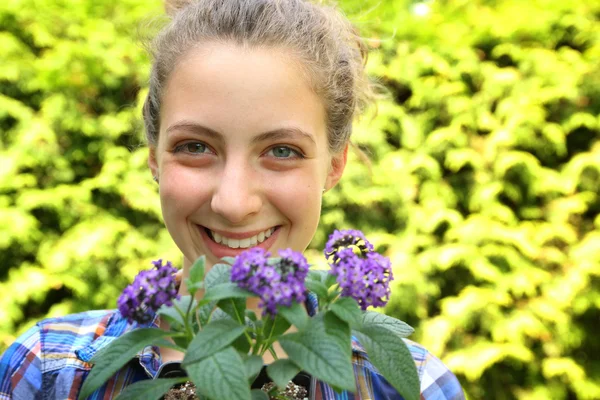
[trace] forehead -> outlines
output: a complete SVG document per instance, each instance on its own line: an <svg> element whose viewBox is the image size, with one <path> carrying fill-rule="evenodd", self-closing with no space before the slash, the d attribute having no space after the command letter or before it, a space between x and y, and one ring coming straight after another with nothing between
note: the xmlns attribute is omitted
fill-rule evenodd
<svg viewBox="0 0 600 400"><path fill-rule="evenodd" d="M281 49L273 48L249 48L227 43L211 43L196 47L181 58L171 73L164 90L161 112L161 134L172 124L182 120L193 120L220 132L234 132L257 133L280 128L284 125L289 125L315 134L318 140L322 136L326 136L325 110L322 100L311 88L305 72L292 54Z"/></svg>

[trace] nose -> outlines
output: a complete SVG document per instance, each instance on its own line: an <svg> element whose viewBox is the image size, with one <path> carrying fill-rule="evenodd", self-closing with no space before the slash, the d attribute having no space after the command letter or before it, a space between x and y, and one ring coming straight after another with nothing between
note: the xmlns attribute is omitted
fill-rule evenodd
<svg viewBox="0 0 600 400"><path fill-rule="evenodd" d="M232 224L240 224L259 212L262 206L262 194L260 188L260 181L256 175L254 169L239 160L229 160L224 165L220 179L216 184L211 201L211 205L212 211L224 218L226 221Z"/></svg>

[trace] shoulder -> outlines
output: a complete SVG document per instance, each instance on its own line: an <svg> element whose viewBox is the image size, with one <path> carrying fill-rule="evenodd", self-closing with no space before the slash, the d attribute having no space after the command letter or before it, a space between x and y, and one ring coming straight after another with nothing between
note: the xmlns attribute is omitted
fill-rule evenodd
<svg viewBox="0 0 600 400"><path fill-rule="evenodd" d="M115 315L115 310L96 310L61 316L62 317L49 318L39 321L36 325L40 330L43 335L56 334L62 334L66 336L92 336L96 333L100 335L102 330L106 327L111 318Z"/></svg>
<svg viewBox="0 0 600 400"><path fill-rule="evenodd" d="M45 319L37 323L39 330L41 343L42 347L41 351L44 357L44 369L46 370L65 367L65 360L71 360L72 362L79 363L79 361L75 355L75 351L89 345L103 335L115 315L115 311L101 310L103 311L91 311L68 315L62 317Z"/></svg>
<svg viewBox="0 0 600 400"><path fill-rule="evenodd" d="M447 368L443 362L433 355L423 346L413 341L407 339L403 339L409 350L416 365L420 381L421 400L463 400L464 396L462 388L456 376ZM369 381L373 387L369 390L374 393L374 398L397 398L391 393L396 393L395 391L379 373L375 367L370 363L367 353L359 342L354 338L352 343L353 351L353 359L356 367L363 370L356 372L363 375L370 375L369 379L364 381Z"/></svg>
<svg viewBox="0 0 600 400"><path fill-rule="evenodd" d="M78 358L75 353L78 349L86 347L104 333L115 311L90 311L57 318L51 318L40 321L20 336L4 353L0 359L0 399L11 398L34 398L36 393L41 393L45 375L68 366L89 369L89 365Z"/></svg>
<svg viewBox="0 0 600 400"><path fill-rule="evenodd" d="M42 383L41 372L42 369L40 353L41 349L40 335L38 326L33 326L18 338L4 353L0 359L0 399L25 398L30 394L40 392Z"/></svg>
<svg viewBox="0 0 600 400"><path fill-rule="evenodd" d="M419 344L408 339L404 339L412 355L418 370L421 386L421 398L425 400L437 400L464 399L464 394L461 385L456 377L441 360L429 352L426 348Z"/></svg>

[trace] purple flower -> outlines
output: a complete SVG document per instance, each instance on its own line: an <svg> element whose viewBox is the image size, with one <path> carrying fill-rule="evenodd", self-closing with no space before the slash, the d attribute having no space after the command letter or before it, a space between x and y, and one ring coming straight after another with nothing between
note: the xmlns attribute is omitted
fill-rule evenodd
<svg viewBox="0 0 600 400"><path fill-rule="evenodd" d="M237 257L232 267L231 278L232 282L236 282L245 281L246 278L254 274L257 269L261 269L267 265L267 261L270 256L270 253L261 248L256 247L245 251ZM241 287L250 289L250 286L254 286L256 285L244 286L238 285Z"/></svg>
<svg viewBox="0 0 600 400"><path fill-rule="evenodd" d="M352 249L354 248L358 250L363 257L366 253L374 251L373 245L369 242L361 231L357 230L335 230L329 237L324 250L324 254L328 261L333 258L332 262L337 262L337 253L344 249Z"/></svg>
<svg viewBox="0 0 600 400"><path fill-rule="evenodd" d="M290 249L279 250L280 259L276 262L269 260L270 254L260 248L253 248L244 252L237 257L232 267L231 280L240 287L251 291L261 298L260 306L265 314L276 315L278 305L290 306L293 301L304 302L306 297L306 290L304 282L307 275L309 266L303 255Z"/></svg>
<svg viewBox="0 0 600 400"><path fill-rule="evenodd" d="M342 290L341 296L354 298L364 311L370 306L381 307L388 303L391 292L388 284L393 280L390 260L378 253L373 251L373 247L366 239L362 232L353 230L335 231L330 237L325 250L325 255L330 262L331 272ZM358 255L355 249L359 250Z"/></svg>
<svg viewBox="0 0 600 400"><path fill-rule="evenodd" d="M309 270L309 265L302 253L294 251L288 248L278 252L281 259L279 263L281 274L286 282L289 280L285 277L288 277L304 282Z"/></svg>
<svg viewBox="0 0 600 400"><path fill-rule="evenodd" d="M153 313L157 311L162 305L173 306L173 300L179 298L174 275L177 271L168 260L164 266L161 259L152 262L154 268L140 272L135 278L133 283L125 288L118 300L118 308L122 315L130 322L146 323L150 322Z"/></svg>

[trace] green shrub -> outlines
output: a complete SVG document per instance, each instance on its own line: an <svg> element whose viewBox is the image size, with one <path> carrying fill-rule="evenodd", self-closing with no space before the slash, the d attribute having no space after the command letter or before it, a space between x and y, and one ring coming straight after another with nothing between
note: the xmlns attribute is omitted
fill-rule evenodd
<svg viewBox="0 0 600 400"><path fill-rule="evenodd" d="M0 8L0 162L0 291L9 295L0 297L0 349L4 348L26 327L46 315L59 315L88 309L114 307L119 292L151 258L163 254L177 257L162 224L156 190L146 165L147 149L139 148L140 138L139 100L147 78L147 56L137 40L140 21L162 13L161 1L146 2L131 0L112 2L22 0L3 2Z"/></svg>
<svg viewBox="0 0 600 400"><path fill-rule="evenodd" d="M366 28L375 27L381 41L369 64L371 73L389 88L388 100L380 102L376 119L364 119L356 128L355 141L373 160L372 175L359 163L351 164L338 191L326 196L324 233L336 226L358 226L368 231L393 260L396 279L394 296L386 311L417 326L416 339L442 358L460 379L472 399L595 399L600 397L600 343L593 336L600 317L600 115L600 3L588 1L505 1L450 1L429 3L430 14L420 17L409 14L409 3L384 3L379 10L391 19L366 21Z"/></svg>

